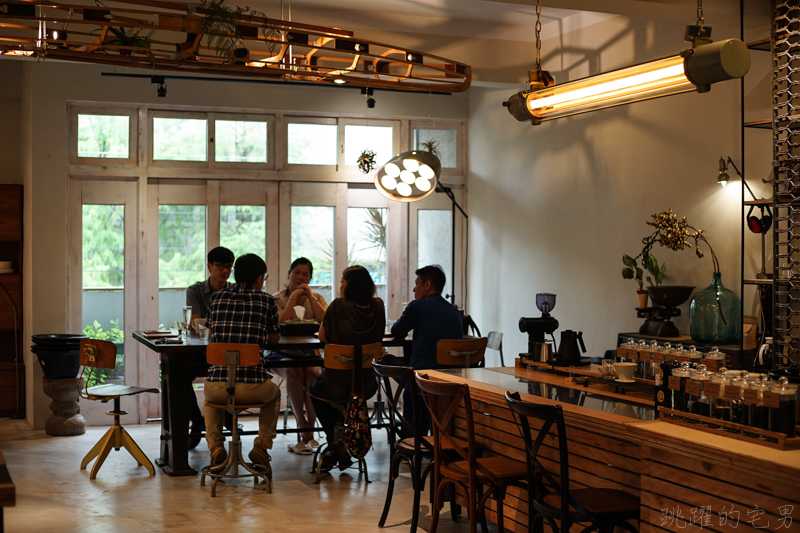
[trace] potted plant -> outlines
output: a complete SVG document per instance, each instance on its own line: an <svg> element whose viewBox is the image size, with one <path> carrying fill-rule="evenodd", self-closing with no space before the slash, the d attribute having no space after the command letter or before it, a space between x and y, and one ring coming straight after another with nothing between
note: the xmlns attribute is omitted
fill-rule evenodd
<svg viewBox="0 0 800 533"><path fill-rule="evenodd" d="M274 37L279 34L274 27L267 23L267 18L264 13L237 6L232 8L223 5L224 0L217 2L213 0L204 0L201 5L199 11L204 13L202 24L203 31L208 34L208 46L215 50L216 55L223 58L231 64L243 64L242 58L247 57L247 48L243 46L242 36L253 37L251 31L256 29L250 26L239 25L238 22L248 22L257 17L263 19L260 29L267 42L267 48L271 52L275 44Z"/></svg>
<svg viewBox="0 0 800 533"><path fill-rule="evenodd" d="M647 307L648 299L648 292L643 289L643 271L636 263L636 259L626 254L622 259L625 267L622 271L622 275L624 279L634 279L638 285L637 295L638 299L638 308L643 309Z"/></svg>
<svg viewBox="0 0 800 533"><path fill-rule="evenodd" d="M106 35L106 40L104 44L119 46L141 48L145 48L149 49L152 42L151 37L140 35L141 29L134 30L133 28L117 27L110 26L108 31L114 36L110 38ZM117 51L121 55L132 55L133 50L125 48ZM152 58L152 54L148 51L148 55Z"/></svg>

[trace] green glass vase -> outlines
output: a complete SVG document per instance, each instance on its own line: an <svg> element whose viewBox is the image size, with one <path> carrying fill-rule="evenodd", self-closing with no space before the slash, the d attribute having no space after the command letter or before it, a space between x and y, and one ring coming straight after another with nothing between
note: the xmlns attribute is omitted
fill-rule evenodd
<svg viewBox="0 0 800 533"><path fill-rule="evenodd" d="M692 299L690 306L690 329L692 339L697 342L720 344L734 344L739 342L741 331L741 305L739 297L733 292L724 287L721 280L721 273L715 271L711 285L696 293Z"/></svg>

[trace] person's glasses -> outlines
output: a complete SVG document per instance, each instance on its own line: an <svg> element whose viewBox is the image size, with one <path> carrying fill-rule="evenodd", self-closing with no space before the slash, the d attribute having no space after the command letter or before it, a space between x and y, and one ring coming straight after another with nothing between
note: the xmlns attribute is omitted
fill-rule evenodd
<svg viewBox="0 0 800 533"><path fill-rule="evenodd" d="M213 266L220 270L232 270L233 266L233 263L218 263L214 262L216 263L212 263Z"/></svg>

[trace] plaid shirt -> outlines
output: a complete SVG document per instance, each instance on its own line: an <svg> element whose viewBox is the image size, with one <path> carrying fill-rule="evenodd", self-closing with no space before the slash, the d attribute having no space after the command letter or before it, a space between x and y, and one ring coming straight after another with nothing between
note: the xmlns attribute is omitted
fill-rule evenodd
<svg viewBox="0 0 800 533"><path fill-rule="evenodd" d="M268 341L268 334L280 332L278 321L277 305L273 297L246 284L239 284L232 288L223 289L213 294L210 301L206 326L210 329L210 342L241 343L259 344L263 351ZM242 383L262 383L272 378L260 363L258 365L246 367L237 367L236 381ZM216 382L227 381L227 366L211 365L205 381Z"/></svg>

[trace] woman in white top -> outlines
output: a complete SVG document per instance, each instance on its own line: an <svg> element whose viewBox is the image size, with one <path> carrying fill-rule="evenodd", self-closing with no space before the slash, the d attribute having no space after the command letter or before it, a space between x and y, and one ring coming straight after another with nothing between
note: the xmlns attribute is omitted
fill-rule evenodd
<svg viewBox="0 0 800 533"><path fill-rule="evenodd" d="M303 319L316 321L321 323L327 309L328 304L324 297L312 291L308 284L313 276L313 265L306 257L300 257L291 264L288 276L288 284L286 289L274 294L278 308L280 323L297 318L294 306L302 306L305 310ZM275 368L275 372L285 380L288 393L298 428L313 428L317 422L309 391L311 384L321 371L319 367L307 367L305 368ZM300 440L295 446L289 445L289 451L300 454L311 454L320 445L313 437L313 432L300 433ZM278 354L283 359L290 359L298 357L308 357L311 353L300 350L287 350Z"/></svg>

